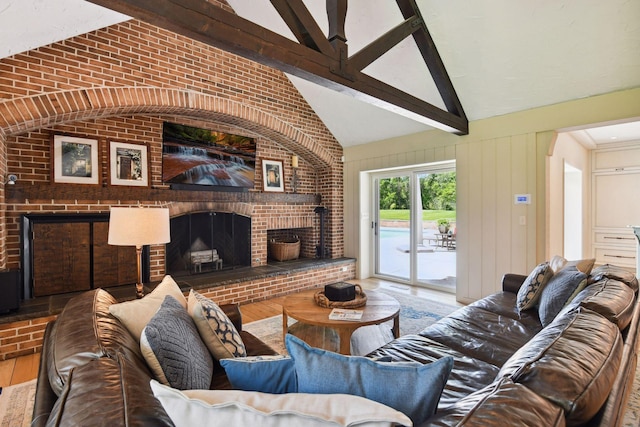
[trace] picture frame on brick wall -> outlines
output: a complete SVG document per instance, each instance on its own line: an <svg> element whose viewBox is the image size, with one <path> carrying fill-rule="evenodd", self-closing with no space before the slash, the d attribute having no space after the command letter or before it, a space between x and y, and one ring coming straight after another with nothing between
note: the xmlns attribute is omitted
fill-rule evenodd
<svg viewBox="0 0 640 427"><path fill-rule="evenodd" d="M121 142L111 140L109 143L109 173L111 185L138 186L145 187L149 187L149 172L148 149L147 145L141 143Z"/></svg>
<svg viewBox="0 0 640 427"><path fill-rule="evenodd" d="M282 161L267 159L262 159L263 190L266 192L284 192L284 173Z"/></svg>
<svg viewBox="0 0 640 427"><path fill-rule="evenodd" d="M99 159L99 148L97 139L84 138L62 135L54 135L52 149L52 177L54 183L63 183L99 185L100 168Z"/></svg>

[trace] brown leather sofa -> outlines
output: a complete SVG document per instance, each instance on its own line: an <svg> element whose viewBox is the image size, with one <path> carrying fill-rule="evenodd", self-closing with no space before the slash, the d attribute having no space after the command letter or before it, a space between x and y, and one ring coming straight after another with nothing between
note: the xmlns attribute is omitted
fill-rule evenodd
<svg viewBox="0 0 640 427"><path fill-rule="evenodd" d="M120 321L109 313L109 306L117 302L108 292L99 289L81 294L69 301L57 319L47 325L39 369L33 415L32 426L174 426L150 388L150 380L153 376L141 353L139 345ZM273 349L254 336L242 329L242 318L238 305L231 304L221 306L240 333L248 355L262 355L277 354ZM211 389L231 389L230 385L220 364L214 366L214 372Z"/></svg>
<svg viewBox="0 0 640 427"><path fill-rule="evenodd" d="M612 265L595 268L589 278L590 284L544 329L535 310L519 313L516 309L516 294L526 276L507 274L503 280L503 290L460 309L416 335L403 336L374 351L371 356L390 356L393 361L410 360L427 363L448 355L454 358L454 366L441 398L437 413L421 426L615 426L620 425L636 367L636 346L639 311L637 278L629 273ZM116 302L108 293L98 290L85 293L70 301L56 321L47 326L35 400L33 426L101 425L118 426L170 426L171 421L152 393L149 384L152 375L142 357L137 343L118 320L109 314L109 305ZM249 354L273 354L272 350L255 337L242 330L242 336ZM218 365L210 388L229 388L229 383ZM241 318L237 307L224 306L236 326L241 331Z"/></svg>
<svg viewBox="0 0 640 427"><path fill-rule="evenodd" d="M634 275L614 266L606 265L594 269L589 277L589 285L570 302L548 326L542 327L536 310L518 311L515 306L517 293L526 276L508 274L503 279L503 291L486 297L460 309L416 335L402 336L370 354L376 357L390 356L394 361L417 361L426 363L448 355L454 357L454 366L442 395L436 415L420 426L484 426L617 426L621 424L635 374L639 308L638 297L638 280Z"/></svg>

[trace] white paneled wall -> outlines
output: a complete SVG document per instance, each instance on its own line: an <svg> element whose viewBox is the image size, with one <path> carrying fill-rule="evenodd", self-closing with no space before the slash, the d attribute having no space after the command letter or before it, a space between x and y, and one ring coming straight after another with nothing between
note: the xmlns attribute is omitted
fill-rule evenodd
<svg viewBox="0 0 640 427"><path fill-rule="evenodd" d="M556 130L572 126L588 125L626 117L640 116L640 89L565 103L470 123L470 135L459 137L436 130L359 146L345 148L345 255L358 258L358 277L368 277L372 270L369 258L373 245L369 238L369 230L372 216L371 189L366 179L368 171L429 163L447 160L456 160L457 182L457 299L462 302L470 302L499 290L502 276L510 272L526 274L547 256L546 233L547 209L547 163ZM514 194L531 194L531 205L514 205Z"/></svg>

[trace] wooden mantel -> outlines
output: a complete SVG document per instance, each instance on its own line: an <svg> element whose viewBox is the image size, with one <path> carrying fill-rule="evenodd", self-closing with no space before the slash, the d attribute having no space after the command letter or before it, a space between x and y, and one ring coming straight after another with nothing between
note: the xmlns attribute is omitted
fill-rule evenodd
<svg viewBox="0 0 640 427"><path fill-rule="evenodd" d="M277 193L247 192L201 191L173 190L165 188L147 188L75 185L65 184L33 184L18 183L5 186L7 203L24 203L28 200L75 200L79 199L86 200L126 200L180 202L201 201L238 203L280 203L321 204L321 196L317 194Z"/></svg>

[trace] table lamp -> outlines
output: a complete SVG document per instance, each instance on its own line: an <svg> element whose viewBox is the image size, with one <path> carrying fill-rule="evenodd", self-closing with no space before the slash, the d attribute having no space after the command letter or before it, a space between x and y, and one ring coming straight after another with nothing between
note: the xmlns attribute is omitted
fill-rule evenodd
<svg viewBox="0 0 640 427"><path fill-rule="evenodd" d="M169 210L165 208L119 207L111 207L110 212L108 238L108 244L118 246L135 246L137 255L137 268L138 280L136 284L136 294L137 298L142 298L144 294L143 288L142 267L142 247L146 245L157 244L161 244L170 242L170 233Z"/></svg>

